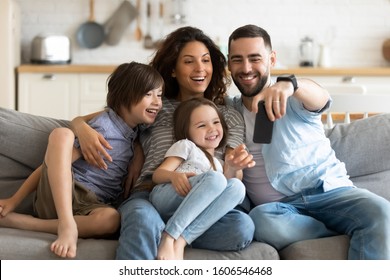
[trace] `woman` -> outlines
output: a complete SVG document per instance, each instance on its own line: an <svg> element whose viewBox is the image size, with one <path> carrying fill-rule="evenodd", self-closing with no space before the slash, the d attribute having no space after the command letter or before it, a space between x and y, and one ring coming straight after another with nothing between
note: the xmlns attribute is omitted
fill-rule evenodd
<svg viewBox="0 0 390 280"><path fill-rule="evenodd" d="M159 214L149 201L149 192L153 189L152 174L163 160L166 152L173 143L173 112L180 102L195 97L204 97L219 104L219 109L226 120L229 130L227 146L236 147L243 143L244 123L240 113L230 107L222 105L227 87L226 59L214 42L199 29L192 27L182 27L169 34L156 52L151 64L163 77L165 84L165 95L163 99L163 108L159 113L155 122L151 127L141 134L140 139L145 156L145 161L140 176L131 191L131 195L119 208L121 215L121 230L117 252L117 259L156 259L161 233L165 226ZM245 213L237 210L231 210L200 237L192 243L192 247L213 250L239 250L245 248L252 241L254 230L253 223ZM85 125L85 120L77 118L73 122L74 131L79 138L84 157L91 162L103 166L100 154L106 155L104 147L109 147L108 143ZM238 163L234 162L242 168L249 164L253 158L243 149L232 150L236 155L240 154L242 161ZM224 150L217 150L216 157L223 158ZM130 170L129 175L133 174L135 170ZM132 180L131 175L128 181Z"/></svg>

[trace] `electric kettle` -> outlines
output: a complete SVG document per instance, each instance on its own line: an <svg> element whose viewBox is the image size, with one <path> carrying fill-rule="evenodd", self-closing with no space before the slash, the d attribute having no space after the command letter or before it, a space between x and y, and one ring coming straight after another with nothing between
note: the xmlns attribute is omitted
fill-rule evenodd
<svg viewBox="0 0 390 280"><path fill-rule="evenodd" d="M314 65L314 44L313 39L307 36L302 39L299 47L300 53L300 66L303 67L313 67Z"/></svg>

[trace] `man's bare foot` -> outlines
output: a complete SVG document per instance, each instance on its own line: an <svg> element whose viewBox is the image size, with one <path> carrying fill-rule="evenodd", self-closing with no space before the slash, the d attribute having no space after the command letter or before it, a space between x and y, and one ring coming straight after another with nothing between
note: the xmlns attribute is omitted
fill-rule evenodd
<svg viewBox="0 0 390 280"><path fill-rule="evenodd" d="M58 228L58 237L51 245L51 251L57 255L64 258L74 258L76 255L78 235L77 225L75 221L69 222L65 222L59 221Z"/></svg>

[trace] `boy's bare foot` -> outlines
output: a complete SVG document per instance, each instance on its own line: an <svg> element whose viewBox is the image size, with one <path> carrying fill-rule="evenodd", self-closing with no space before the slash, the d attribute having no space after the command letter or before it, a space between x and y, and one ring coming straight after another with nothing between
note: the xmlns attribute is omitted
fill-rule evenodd
<svg viewBox="0 0 390 280"><path fill-rule="evenodd" d="M61 257L66 258L74 258L76 255L78 235L77 225L75 221L68 223L59 221L58 228L58 238L52 243L50 248L52 252Z"/></svg>

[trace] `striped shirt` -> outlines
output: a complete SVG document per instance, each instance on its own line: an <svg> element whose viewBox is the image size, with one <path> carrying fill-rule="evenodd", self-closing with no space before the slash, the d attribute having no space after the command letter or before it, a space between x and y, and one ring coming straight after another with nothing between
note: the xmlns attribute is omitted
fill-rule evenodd
<svg viewBox="0 0 390 280"><path fill-rule="evenodd" d="M151 191L154 185L152 181L152 176L155 169L161 164L164 159L165 154L175 141L173 134L173 115L176 108L180 103L180 101L163 98L163 108L159 113L154 123L147 129L141 133L140 138L145 156L145 161L139 178L132 192L145 191ZM240 113L230 106L219 105L218 108L219 108L226 121L228 128L227 146L234 148L244 142L245 127L243 118ZM215 155L218 159L223 159L224 149L217 149Z"/></svg>

